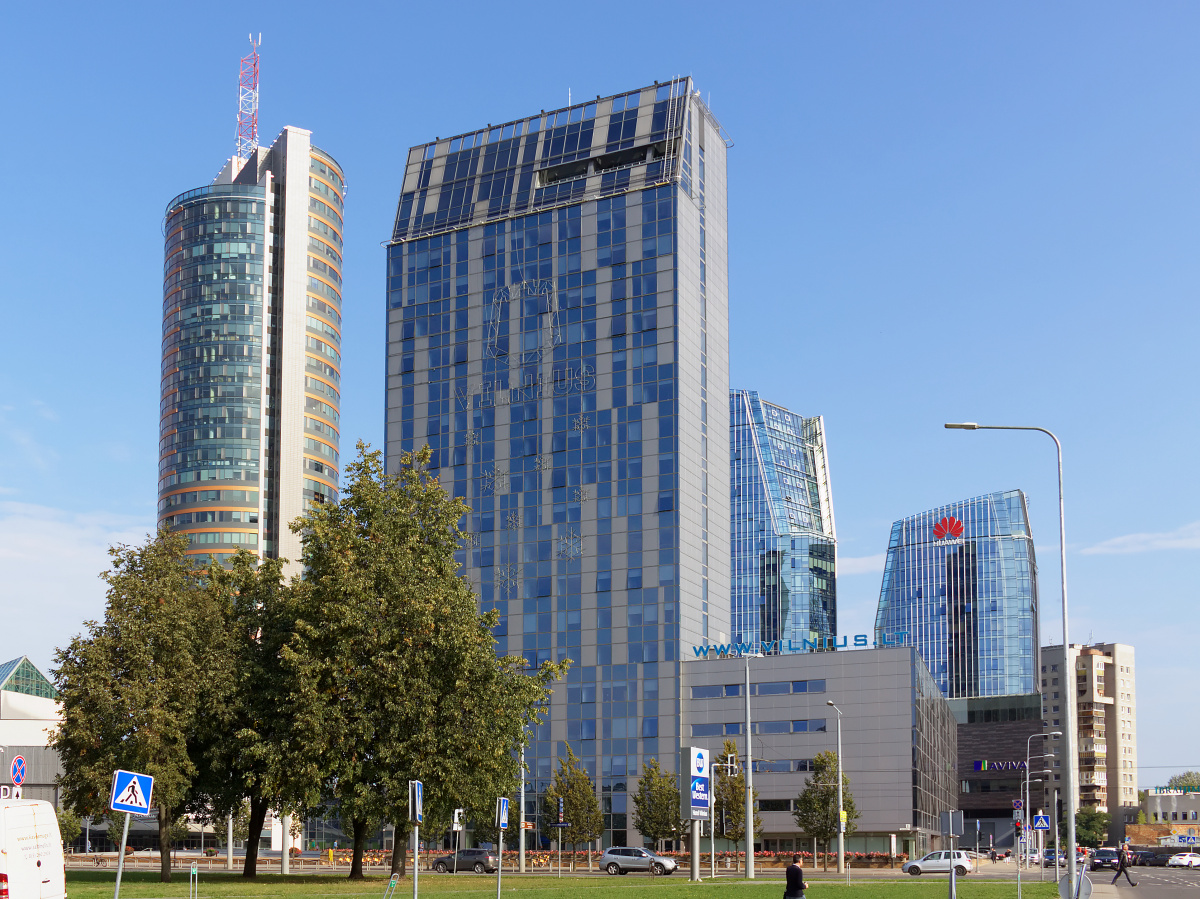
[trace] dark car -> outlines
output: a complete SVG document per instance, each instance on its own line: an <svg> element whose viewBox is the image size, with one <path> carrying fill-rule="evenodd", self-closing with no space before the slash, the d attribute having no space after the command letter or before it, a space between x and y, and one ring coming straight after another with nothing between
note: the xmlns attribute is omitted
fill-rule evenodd
<svg viewBox="0 0 1200 899"><path fill-rule="evenodd" d="M1148 850L1144 850L1133 853L1131 863L1135 865L1143 866L1153 864L1152 859L1156 858L1156 853Z"/></svg>
<svg viewBox="0 0 1200 899"><path fill-rule="evenodd" d="M494 873L498 865L498 858L494 853L481 849L463 849L454 854L437 859L432 866L437 873L458 872Z"/></svg>
<svg viewBox="0 0 1200 899"><path fill-rule="evenodd" d="M1103 868L1117 869L1119 866L1119 856L1117 851L1113 849L1106 849L1102 848L1096 850L1089 860L1090 869L1094 871Z"/></svg>
<svg viewBox="0 0 1200 899"><path fill-rule="evenodd" d="M1168 854L1152 854L1150 858L1144 863L1150 866L1155 866L1166 867L1171 856Z"/></svg>

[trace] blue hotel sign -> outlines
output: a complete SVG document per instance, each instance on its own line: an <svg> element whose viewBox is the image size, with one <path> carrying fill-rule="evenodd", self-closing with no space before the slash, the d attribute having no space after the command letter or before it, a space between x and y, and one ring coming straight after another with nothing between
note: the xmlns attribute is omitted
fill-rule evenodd
<svg viewBox="0 0 1200 899"><path fill-rule="evenodd" d="M803 639L798 643L789 640L762 641L747 643L715 644L692 647L695 657L702 658L727 656L744 655L760 652L765 655L812 652L833 649L879 647L905 645L905 639L908 635L907 630L883 635L881 642L870 642L867 634L854 635L852 639L848 636L844 635L839 638L832 637L814 640Z"/></svg>

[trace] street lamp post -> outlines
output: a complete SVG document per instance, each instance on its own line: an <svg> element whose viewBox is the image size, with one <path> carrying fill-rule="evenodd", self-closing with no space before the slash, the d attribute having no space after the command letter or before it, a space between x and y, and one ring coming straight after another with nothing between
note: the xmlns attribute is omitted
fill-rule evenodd
<svg viewBox="0 0 1200 899"><path fill-rule="evenodd" d="M837 784L838 808L838 845L837 872L840 874L844 873L844 836L845 830L843 800L842 730L842 713L832 700L827 700L827 705L837 711Z"/></svg>
<svg viewBox="0 0 1200 899"><path fill-rule="evenodd" d="M750 682L750 659L761 657L760 653L746 653L744 657L746 678L745 682L746 740L746 782L745 805L746 879L755 879L754 849L753 767L751 723Z"/></svg>
<svg viewBox="0 0 1200 899"><path fill-rule="evenodd" d="M1031 755L1031 741L1039 737L1044 739L1055 736L1063 736L1061 731L1049 732L1051 733L1034 734L1027 738L1026 771L1024 789L1024 798L1022 815L1025 822L1025 829L1027 833L1030 825L1031 800L1030 791L1030 764L1034 756ZM1042 753L1038 758L1044 759L1053 756L1048 753Z"/></svg>
<svg viewBox="0 0 1200 899"><path fill-rule="evenodd" d="M1073 771L1075 762L1075 691L1072 686L1066 692L1063 732L1063 752L1066 762L1064 769L1065 816L1067 820L1067 881L1070 896L1075 894L1077 870L1076 855L1076 825L1077 793ZM1062 449L1060 441L1054 433L1044 428L1025 426L990 426L969 422L944 424L946 429L977 430L982 429L1036 431L1046 434L1056 445L1059 495L1061 599L1062 609L1064 659L1070 665L1068 618L1068 605L1066 568Z"/></svg>

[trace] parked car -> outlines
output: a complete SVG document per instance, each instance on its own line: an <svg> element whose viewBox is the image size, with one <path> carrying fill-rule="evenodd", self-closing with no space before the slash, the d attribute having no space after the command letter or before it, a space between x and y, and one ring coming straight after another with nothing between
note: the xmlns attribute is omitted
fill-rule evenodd
<svg viewBox="0 0 1200 899"><path fill-rule="evenodd" d="M1102 848L1096 850L1091 856L1089 863L1090 869L1094 871L1103 868L1117 869L1119 866L1119 856L1116 850L1108 848Z"/></svg>
<svg viewBox="0 0 1200 899"><path fill-rule="evenodd" d="M649 871L658 875L668 875L674 873L678 866L675 860L658 854L649 849L626 847L609 847L600 858L600 867L611 875L626 874L632 871Z"/></svg>
<svg viewBox="0 0 1200 899"><path fill-rule="evenodd" d="M1154 854L1145 862L1149 866L1156 866L1161 867L1167 865L1171 856L1168 854Z"/></svg>
<svg viewBox="0 0 1200 899"><path fill-rule="evenodd" d="M1171 867L1186 867L1191 868L1200 867L1200 854L1189 852L1173 854L1168 860L1167 865Z"/></svg>
<svg viewBox="0 0 1200 899"><path fill-rule="evenodd" d="M966 851L956 850L932 851L922 858L906 862L902 867L902 871L914 876L918 876L923 873L949 873L952 867L957 876L964 876L973 870L972 862Z"/></svg>
<svg viewBox="0 0 1200 899"><path fill-rule="evenodd" d="M1047 849L1044 853L1042 863L1044 867L1054 867L1056 863L1056 852L1052 849ZM1067 859L1066 854L1061 852L1057 854L1057 862L1060 867L1065 867L1067 863Z"/></svg>
<svg viewBox="0 0 1200 899"><path fill-rule="evenodd" d="M495 873L499 862L495 853L481 849L462 849L456 853L437 859L432 866L437 873L457 872Z"/></svg>
<svg viewBox="0 0 1200 899"><path fill-rule="evenodd" d="M1130 859L1130 864L1139 866L1143 866L1151 864L1151 860L1155 857L1156 853L1149 850L1143 850L1132 853Z"/></svg>

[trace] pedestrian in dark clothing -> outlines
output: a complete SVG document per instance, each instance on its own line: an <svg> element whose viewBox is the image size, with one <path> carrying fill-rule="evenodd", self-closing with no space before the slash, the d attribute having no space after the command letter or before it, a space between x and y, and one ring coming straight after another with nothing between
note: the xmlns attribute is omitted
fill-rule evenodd
<svg viewBox="0 0 1200 899"><path fill-rule="evenodd" d="M1111 883L1114 884L1123 873L1130 885L1136 887L1137 883L1133 882L1128 874L1127 865L1127 861L1128 855L1125 849L1118 850L1118 868Z"/></svg>
<svg viewBox="0 0 1200 899"><path fill-rule="evenodd" d="M786 883L784 899L804 899L807 885L804 881L802 868L800 864L801 858L800 854L793 854L792 863L786 870Z"/></svg>
<svg viewBox="0 0 1200 899"><path fill-rule="evenodd" d="M997 851L993 848L990 852L990 859L992 864L995 864L997 861Z"/></svg>

